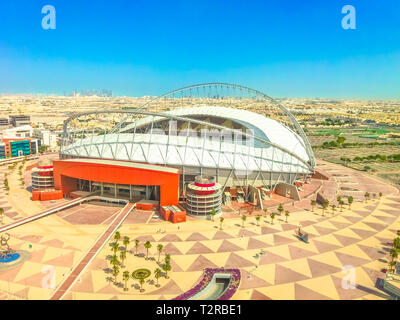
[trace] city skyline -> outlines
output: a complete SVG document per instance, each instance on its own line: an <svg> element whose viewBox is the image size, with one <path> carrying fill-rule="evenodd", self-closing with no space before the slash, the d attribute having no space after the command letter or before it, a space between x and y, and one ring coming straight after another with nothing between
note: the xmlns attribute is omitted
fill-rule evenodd
<svg viewBox="0 0 400 320"><path fill-rule="evenodd" d="M43 3L38 1L21 1L5 1L0 4L0 11L4 15L0 21L1 30L5 30L0 39L0 94L51 94L62 95L67 92L105 88L112 91L114 96L156 96L172 89L195 83L216 82L232 82L255 88L275 97L387 99L400 99L398 72L400 68L400 28L396 21L396 14L400 9L400 5L394 1L387 1L383 4L370 1L323 3L311 0L306 4L295 4L290 1L214 2L175 1L165 2L153 1L144 3L117 1L111 6L105 1L98 1L95 6L89 2L71 2L51 1L56 10L57 26L55 30L43 30L41 24ZM357 26L355 30L344 30L340 24L344 16L341 11L345 4L353 5L356 10Z"/></svg>

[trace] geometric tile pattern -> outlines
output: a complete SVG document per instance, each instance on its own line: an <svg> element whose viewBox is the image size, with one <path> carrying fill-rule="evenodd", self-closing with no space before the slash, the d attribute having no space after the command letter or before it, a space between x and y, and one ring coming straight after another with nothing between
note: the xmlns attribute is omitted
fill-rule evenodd
<svg viewBox="0 0 400 320"><path fill-rule="evenodd" d="M314 213L308 210L291 213L288 223L278 217L272 226L269 219L263 219L257 227L249 218L244 229L236 226L242 224L239 218L225 219L223 230L219 230L219 222L195 221L178 226L164 222L151 224L123 224L120 228L121 234L143 242L148 240L154 243L149 255L157 259L156 244L163 244L165 253L170 253L172 257L172 269L169 279L161 279L162 286L158 288L151 284L146 284L146 291L141 293L133 287L127 292L109 282L109 274L104 271L109 265L106 260L109 250L107 245L103 248L66 295L66 299L171 299L193 287L201 278L204 267L240 268L242 277L239 289L231 299L388 299L387 295L377 288L377 280L384 277L380 270L387 267L387 247L395 236L395 231L400 229L400 196L397 190L392 189L391 194L385 189L385 196L380 199L354 203L351 211L346 208L342 212L336 211L335 215L327 212L324 218L317 208ZM13 229L11 243L13 248L29 251L31 258L26 262L12 269L0 272L0 299L49 299L53 290L43 288L43 266L52 265L56 271L56 284L60 283L67 272L76 264L106 226L102 225L72 225L56 215ZM341 271L345 265L353 265L355 273L356 289L346 289L341 285L347 274ZM300 226L310 234L308 245L295 238L294 231ZM7 222L13 222L13 208L6 209ZM0 191L0 204L9 202ZM141 245L138 253L146 253ZM166 230L159 233L159 226Z"/></svg>

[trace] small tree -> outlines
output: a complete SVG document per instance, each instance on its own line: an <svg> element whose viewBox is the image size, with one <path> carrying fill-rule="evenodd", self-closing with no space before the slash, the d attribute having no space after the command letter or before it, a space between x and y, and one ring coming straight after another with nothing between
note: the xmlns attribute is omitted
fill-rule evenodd
<svg viewBox="0 0 400 320"><path fill-rule="evenodd" d="M343 207L344 203L343 199L342 201L341 199L339 203L340 207L340 212L342 212Z"/></svg>
<svg viewBox="0 0 400 320"><path fill-rule="evenodd" d="M370 196L370 194L371 193L367 192L364 194L365 200L367 202Z"/></svg>
<svg viewBox="0 0 400 320"><path fill-rule="evenodd" d="M126 258L126 250L121 250L120 252L121 266L122 268L126 267L124 265L124 262Z"/></svg>
<svg viewBox="0 0 400 320"><path fill-rule="evenodd" d="M262 216L258 215L255 217L257 226L259 226L259 222L261 218L261 217Z"/></svg>
<svg viewBox="0 0 400 320"><path fill-rule="evenodd" d="M314 209L317 203L316 200L311 200L312 212L314 212Z"/></svg>
<svg viewBox="0 0 400 320"><path fill-rule="evenodd" d="M140 292L144 292L145 290L143 288L143 284L145 283L145 279L144 278L140 278L139 280L140 286Z"/></svg>
<svg viewBox="0 0 400 320"><path fill-rule="evenodd" d="M120 271L119 267L118 265L114 265L112 269L112 274L114 277L114 282L116 285L117 281L117 277Z"/></svg>
<svg viewBox="0 0 400 320"><path fill-rule="evenodd" d="M271 224L274 224L275 215L276 214L272 213L270 215L271 220Z"/></svg>
<svg viewBox="0 0 400 320"><path fill-rule="evenodd" d="M119 231L117 231L114 236L114 240L118 243L121 238L121 235Z"/></svg>
<svg viewBox="0 0 400 320"><path fill-rule="evenodd" d="M379 192L379 198L381 198L383 194L381 193L383 192Z"/></svg>
<svg viewBox="0 0 400 320"><path fill-rule="evenodd" d="M393 247L397 249L398 250L400 250L400 237L398 237L394 239L393 243Z"/></svg>
<svg viewBox="0 0 400 320"><path fill-rule="evenodd" d="M137 238L135 241L135 250L136 254L135 252L136 256L138 253L138 249L140 242Z"/></svg>
<svg viewBox="0 0 400 320"><path fill-rule="evenodd" d="M158 261L159 263L161 253L163 249L163 245L162 244L158 244L157 246L158 256Z"/></svg>
<svg viewBox="0 0 400 320"><path fill-rule="evenodd" d="M246 215L242 215L241 217L242 223L242 227L244 227L244 224L247 218Z"/></svg>
<svg viewBox="0 0 400 320"><path fill-rule="evenodd" d="M289 211L287 209L285 212L286 224L288 222L288 218L290 215Z"/></svg>
<svg viewBox="0 0 400 320"><path fill-rule="evenodd" d="M165 278L168 279L169 279L168 273L172 268L170 264L170 262L165 262L167 263L163 264L162 269L163 267L163 271L165 271Z"/></svg>
<svg viewBox="0 0 400 320"><path fill-rule="evenodd" d="M124 291L128 291L127 281L130 279L130 272L128 271L124 271L123 274L124 287Z"/></svg>
<svg viewBox="0 0 400 320"><path fill-rule="evenodd" d="M325 216L325 210L328 208L329 204L329 200L325 199L323 202L322 207L323 216Z"/></svg>
<svg viewBox="0 0 400 320"><path fill-rule="evenodd" d="M0 208L0 223L3 224L4 224L4 209L2 208Z"/></svg>
<svg viewBox="0 0 400 320"><path fill-rule="evenodd" d="M114 254L115 256L116 254L120 249L120 248L117 242L113 242L111 247Z"/></svg>
<svg viewBox="0 0 400 320"><path fill-rule="evenodd" d="M351 211L351 206L354 201L354 198L351 196L349 196L347 200L348 202L349 208Z"/></svg>
<svg viewBox="0 0 400 320"><path fill-rule="evenodd" d="M223 230L222 225L224 221L224 218L222 217L220 217L220 230Z"/></svg>
<svg viewBox="0 0 400 320"><path fill-rule="evenodd" d="M210 213L211 219L213 222L214 220L214 218L216 214L216 210L213 208Z"/></svg>
<svg viewBox="0 0 400 320"><path fill-rule="evenodd" d="M171 255L169 254L165 254L165 260L164 258L165 262L166 263L170 263L171 259Z"/></svg>
<svg viewBox="0 0 400 320"><path fill-rule="evenodd" d="M280 216L284 210L282 203L281 203L278 208L277 211L278 209Z"/></svg>
<svg viewBox="0 0 400 320"><path fill-rule="evenodd" d="M332 211L333 216L335 214L336 206L337 205L331 205Z"/></svg>
<svg viewBox="0 0 400 320"><path fill-rule="evenodd" d="M111 257L110 262L110 264L113 266L117 265L117 266L119 265L119 261L117 255L115 254Z"/></svg>
<svg viewBox="0 0 400 320"><path fill-rule="evenodd" d="M123 239L123 244L125 247L128 252L128 246L130 243L130 238L127 236L126 235Z"/></svg>
<svg viewBox="0 0 400 320"><path fill-rule="evenodd" d="M160 268L156 268L154 271L154 273L156 280L156 287L160 287L159 283L159 279L161 276L161 272L162 272Z"/></svg>
<svg viewBox="0 0 400 320"><path fill-rule="evenodd" d="M146 261L148 258L149 249L153 246L152 245L150 242L151 241L146 241L144 245L144 246L146 249L147 250L146 255Z"/></svg>
<svg viewBox="0 0 400 320"><path fill-rule="evenodd" d="M395 269L396 262L394 261L390 261L389 264L389 271L393 273L394 273Z"/></svg>
<svg viewBox="0 0 400 320"><path fill-rule="evenodd" d="M390 251L390 255L392 259L393 262L396 258L397 260L398 255L398 251L394 246Z"/></svg>

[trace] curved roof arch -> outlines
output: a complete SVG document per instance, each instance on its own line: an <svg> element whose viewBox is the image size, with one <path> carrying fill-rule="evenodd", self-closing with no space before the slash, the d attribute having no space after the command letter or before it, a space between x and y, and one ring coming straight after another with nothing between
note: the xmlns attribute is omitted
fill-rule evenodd
<svg viewBox="0 0 400 320"><path fill-rule="evenodd" d="M304 131L291 112L275 99L260 91L242 85L219 82L212 82L208 83L203 83L179 88L151 99L137 108L138 111L143 110L158 112L166 112L161 109L161 105L168 106L172 110L199 106L198 99L206 99L206 102L200 101L200 106L205 103L212 106L216 102L220 105L235 108L236 102L242 100L245 107L250 107L249 104L253 104L256 112L265 114L267 118L274 116L278 116L280 122L283 122L289 129L298 134L305 149L312 167L315 167L315 157L312 148Z"/></svg>

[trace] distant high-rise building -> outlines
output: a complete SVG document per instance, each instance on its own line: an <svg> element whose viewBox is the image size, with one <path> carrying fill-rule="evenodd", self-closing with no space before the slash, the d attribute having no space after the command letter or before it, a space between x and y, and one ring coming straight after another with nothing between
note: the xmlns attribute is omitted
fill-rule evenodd
<svg viewBox="0 0 400 320"><path fill-rule="evenodd" d="M30 125L30 116L24 115L10 115L9 117L9 121L12 126L17 127L26 125Z"/></svg>

